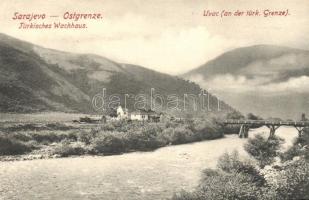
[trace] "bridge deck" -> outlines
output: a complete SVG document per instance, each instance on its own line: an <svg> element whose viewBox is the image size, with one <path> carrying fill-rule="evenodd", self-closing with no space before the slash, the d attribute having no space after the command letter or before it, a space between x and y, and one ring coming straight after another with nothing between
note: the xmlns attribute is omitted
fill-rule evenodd
<svg viewBox="0 0 309 200"><path fill-rule="evenodd" d="M304 127L309 127L309 121L277 121L259 120L227 120L223 122L225 123L223 124L231 124L248 125L262 125L283 126L287 126Z"/></svg>

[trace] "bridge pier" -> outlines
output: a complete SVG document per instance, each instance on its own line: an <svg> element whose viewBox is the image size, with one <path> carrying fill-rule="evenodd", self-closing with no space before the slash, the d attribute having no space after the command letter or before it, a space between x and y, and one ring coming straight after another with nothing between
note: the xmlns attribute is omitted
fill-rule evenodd
<svg viewBox="0 0 309 200"><path fill-rule="evenodd" d="M299 127L295 126L296 130L297 128L298 133L298 137L301 137L303 133L304 129L304 127Z"/></svg>
<svg viewBox="0 0 309 200"><path fill-rule="evenodd" d="M270 130L270 134L268 139L270 139L274 137L275 135L276 130L280 127L280 125L276 126L277 125L267 125L267 126Z"/></svg>
<svg viewBox="0 0 309 200"><path fill-rule="evenodd" d="M242 124L244 125L241 125L239 133L239 138L248 138L248 136L249 126Z"/></svg>

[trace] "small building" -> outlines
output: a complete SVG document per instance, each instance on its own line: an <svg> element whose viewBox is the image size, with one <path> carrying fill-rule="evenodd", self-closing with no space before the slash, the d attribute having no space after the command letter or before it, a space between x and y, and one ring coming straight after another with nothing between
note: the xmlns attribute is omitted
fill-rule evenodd
<svg viewBox="0 0 309 200"><path fill-rule="evenodd" d="M149 120L149 116L147 112L146 114L146 112L142 110L137 110L139 111L134 111L130 113L130 119L132 120L143 121L147 121Z"/></svg>
<svg viewBox="0 0 309 200"><path fill-rule="evenodd" d="M162 114L162 113L159 114L154 111L150 110L151 109L147 110L143 110L141 109L136 111L135 111L131 113L130 114L130 119L133 120L143 121L158 122L160 121Z"/></svg>
<svg viewBox="0 0 309 200"><path fill-rule="evenodd" d="M159 114L154 111L141 109L130 112L125 108L123 109L120 105L117 109L117 118L118 120L122 120L126 119L129 120L144 121L159 122L162 114Z"/></svg>
<svg viewBox="0 0 309 200"><path fill-rule="evenodd" d="M121 106L118 106L117 111L116 109L117 115L117 119L121 120L126 119L130 118L129 117L128 109L126 108L123 109Z"/></svg>

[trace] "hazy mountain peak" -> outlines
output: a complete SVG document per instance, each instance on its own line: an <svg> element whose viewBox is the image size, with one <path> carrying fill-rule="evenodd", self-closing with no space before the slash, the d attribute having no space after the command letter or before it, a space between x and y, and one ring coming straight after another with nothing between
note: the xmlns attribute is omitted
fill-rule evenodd
<svg viewBox="0 0 309 200"><path fill-rule="evenodd" d="M210 88L223 99L230 102L231 105L244 112L254 112L266 116L291 117L299 116L299 112L309 111L308 105L305 105L308 98L309 84L309 51L280 46L268 45L255 45L253 46L238 48L227 52L221 55L199 67L183 75L186 78L196 82L205 88Z"/></svg>

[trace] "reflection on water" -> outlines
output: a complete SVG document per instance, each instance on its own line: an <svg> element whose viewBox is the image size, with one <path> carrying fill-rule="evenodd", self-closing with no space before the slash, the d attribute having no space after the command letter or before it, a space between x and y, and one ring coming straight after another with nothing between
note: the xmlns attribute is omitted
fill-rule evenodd
<svg viewBox="0 0 309 200"><path fill-rule="evenodd" d="M173 193L182 189L190 190L195 187L198 183L201 171L207 167L215 167L217 158L226 151L230 152L235 149L238 149L242 155L246 155L242 147L247 139L240 139L235 135L229 135L222 139L200 142L192 144L173 146L162 148L152 152L140 152L114 156L100 157L92 157L90 156L84 157L27 161L7 162L0 162L0 199L105 199L109 200L114 199L152 199L164 199L170 197ZM292 139L297 136L297 131L293 128L282 127L277 131L277 135L284 138L290 146ZM260 132L268 133L268 128L261 128L249 132L251 138L253 134Z"/></svg>

